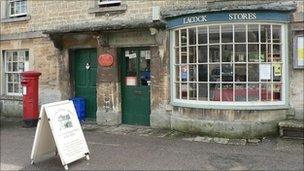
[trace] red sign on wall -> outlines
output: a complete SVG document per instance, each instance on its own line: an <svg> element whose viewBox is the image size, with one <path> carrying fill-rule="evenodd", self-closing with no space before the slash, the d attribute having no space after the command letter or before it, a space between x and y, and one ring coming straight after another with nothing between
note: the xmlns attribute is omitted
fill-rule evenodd
<svg viewBox="0 0 304 171"><path fill-rule="evenodd" d="M114 60L112 55L110 54L101 54L98 59L99 64L104 67L109 67L113 65Z"/></svg>

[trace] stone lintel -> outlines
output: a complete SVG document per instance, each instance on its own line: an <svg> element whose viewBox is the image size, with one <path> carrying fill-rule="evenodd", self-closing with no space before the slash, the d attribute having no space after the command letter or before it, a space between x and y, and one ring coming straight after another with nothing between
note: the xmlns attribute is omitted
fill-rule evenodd
<svg viewBox="0 0 304 171"><path fill-rule="evenodd" d="M15 40L25 39L38 38L43 37L47 37L47 35L44 35L42 32L36 31L32 32L27 32L19 33L5 34L1 34L0 37L0 41Z"/></svg>

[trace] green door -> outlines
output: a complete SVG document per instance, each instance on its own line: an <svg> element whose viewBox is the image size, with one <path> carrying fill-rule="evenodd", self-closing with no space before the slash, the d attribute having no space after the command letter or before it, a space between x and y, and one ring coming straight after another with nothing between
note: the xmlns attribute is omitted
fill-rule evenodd
<svg viewBox="0 0 304 171"><path fill-rule="evenodd" d="M80 96L85 98L86 100L86 118L91 119L95 119L96 117L96 112L97 108L96 101L96 85L97 63L97 58L96 49L78 49L80 50L75 50L74 66L75 88L75 96Z"/></svg>
<svg viewBox="0 0 304 171"><path fill-rule="evenodd" d="M121 55L121 65L122 99L122 121L124 124L139 125L145 125L150 126L150 65L150 50L141 48L133 48L131 49L123 49Z"/></svg>

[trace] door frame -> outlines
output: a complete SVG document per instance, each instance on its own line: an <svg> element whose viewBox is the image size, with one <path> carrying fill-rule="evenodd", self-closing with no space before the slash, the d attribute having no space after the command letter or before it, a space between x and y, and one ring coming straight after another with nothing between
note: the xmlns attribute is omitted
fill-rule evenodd
<svg viewBox="0 0 304 171"><path fill-rule="evenodd" d="M124 91L123 85L125 80L124 81L123 70L123 58L125 57L124 54L125 50L150 50L151 53L151 47L149 46L145 46L139 47L141 46L137 46L135 47L121 47L117 50L118 54L119 70L119 78L121 86L120 86L121 108L121 123L124 124L126 124L122 122L124 121L123 119L124 115L123 111ZM150 93L149 96L149 102L150 114L148 115L151 115L151 86L149 86ZM150 62L150 73L151 71L151 60ZM151 120L150 121L150 116L149 119L149 124ZM152 80L152 77L151 78ZM150 124L149 125L150 127Z"/></svg>

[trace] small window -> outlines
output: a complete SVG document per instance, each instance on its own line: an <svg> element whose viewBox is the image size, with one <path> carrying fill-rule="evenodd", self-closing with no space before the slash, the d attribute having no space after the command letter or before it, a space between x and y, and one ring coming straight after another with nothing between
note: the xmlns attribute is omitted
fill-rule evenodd
<svg viewBox="0 0 304 171"><path fill-rule="evenodd" d="M9 17L15 17L26 16L27 14L27 4L26 0L9 0L8 5L9 11L8 9L9 15Z"/></svg>
<svg viewBox="0 0 304 171"><path fill-rule="evenodd" d="M98 0L98 6L101 7L118 6L121 4L121 0Z"/></svg>
<svg viewBox="0 0 304 171"><path fill-rule="evenodd" d="M21 95L22 91L22 88L20 82L20 73L29 69L29 52L25 50L21 50L17 51L5 51L4 54L4 69L6 93L8 95Z"/></svg>

